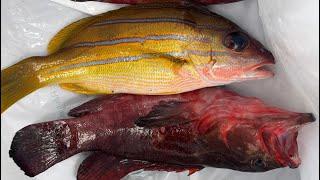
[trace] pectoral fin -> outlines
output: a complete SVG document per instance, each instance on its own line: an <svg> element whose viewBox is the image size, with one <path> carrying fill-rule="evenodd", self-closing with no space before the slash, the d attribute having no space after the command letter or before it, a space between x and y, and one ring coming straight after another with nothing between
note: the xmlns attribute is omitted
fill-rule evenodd
<svg viewBox="0 0 320 180"><path fill-rule="evenodd" d="M86 82L84 83L67 83L59 84L59 86L63 89L76 93L82 94L86 94L90 95L91 94L112 94L112 91L110 90L105 90L102 92L97 91L99 90L91 90L90 87L95 87L98 85L95 83Z"/></svg>
<svg viewBox="0 0 320 180"><path fill-rule="evenodd" d="M189 169L189 175L190 175L202 169L202 166L189 166L169 164L157 163L153 163L145 161L135 160L130 160L118 158L101 152L97 152L90 156L82 162L78 170L77 180L118 180L124 177L130 173L138 170L157 171L166 171L181 172Z"/></svg>
<svg viewBox="0 0 320 180"><path fill-rule="evenodd" d="M157 105L153 107L149 114L136 120L135 124L142 127L156 127L169 126L188 123L192 121L197 115L193 110L189 102L172 101L166 102L162 101Z"/></svg>

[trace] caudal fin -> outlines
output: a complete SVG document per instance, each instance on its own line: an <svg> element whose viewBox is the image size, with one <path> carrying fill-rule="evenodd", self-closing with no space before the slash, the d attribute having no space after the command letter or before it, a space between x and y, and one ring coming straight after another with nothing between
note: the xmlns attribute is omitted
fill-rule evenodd
<svg viewBox="0 0 320 180"><path fill-rule="evenodd" d="M20 62L1 71L1 113L2 113L8 108L20 99L39 88L40 88L40 84L38 79L37 78L36 70L35 70L33 66L34 64L34 60L38 58L39 57L32 57L24 60Z"/></svg>
<svg viewBox="0 0 320 180"><path fill-rule="evenodd" d="M14 137L11 146L11 150L9 151L10 157L12 157L15 163L24 171L26 175L32 177L44 171L55 164L75 154L77 150L74 146L71 131L72 133L71 127L64 121L53 121L51 122L41 123L28 126L18 131Z"/></svg>

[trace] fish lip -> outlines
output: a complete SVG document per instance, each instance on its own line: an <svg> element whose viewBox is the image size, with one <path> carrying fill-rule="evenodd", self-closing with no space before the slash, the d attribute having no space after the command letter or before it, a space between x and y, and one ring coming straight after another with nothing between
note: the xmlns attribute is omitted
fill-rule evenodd
<svg viewBox="0 0 320 180"><path fill-rule="evenodd" d="M264 61L249 68L249 70L253 71L268 65L274 65L275 63L275 61L273 60L267 60L269 61Z"/></svg>
<svg viewBox="0 0 320 180"><path fill-rule="evenodd" d="M287 166L291 168L297 168L301 164L301 160L299 156L297 140L297 136L298 134L297 130L294 130L294 132L286 132L287 136L292 136L294 137L291 141L292 146L296 147L297 149L290 153L290 149L282 149L281 158L283 160L282 164L284 165L282 166Z"/></svg>
<svg viewBox="0 0 320 180"><path fill-rule="evenodd" d="M299 157L297 156L293 156L295 157L290 157L288 160L287 166L289 166L291 168L298 168L301 163L301 161Z"/></svg>
<svg viewBox="0 0 320 180"><path fill-rule="evenodd" d="M301 161L299 157L297 146L297 142L296 138L297 132L295 132L291 130L287 130L285 131L280 133L280 134L276 133L272 133L264 137L265 144L268 150L267 150L273 157L278 167L284 167L297 168L301 163ZM285 144L282 143L287 142L288 142L289 146Z"/></svg>
<svg viewBox="0 0 320 180"><path fill-rule="evenodd" d="M270 65L274 65L275 64L274 60L269 60L271 61L265 61L261 63L255 65L249 68L248 67L248 72L246 74L247 76L252 78L253 79L263 79L271 77L275 76L274 75L274 74L271 70L267 69L266 70L266 66Z"/></svg>

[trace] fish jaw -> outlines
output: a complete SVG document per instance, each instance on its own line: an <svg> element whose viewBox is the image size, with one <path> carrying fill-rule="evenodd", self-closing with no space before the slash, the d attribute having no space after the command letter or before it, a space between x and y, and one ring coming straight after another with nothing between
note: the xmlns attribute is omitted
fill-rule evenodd
<svg viewBox="0 0 320 180"><path fill-rule="evenodd" d="M265 66L274 64L274 61L266 61L259 64L255 65L250 68L248 68L247 72L241 75L240 78L240 79L244 81L245 80L252 80L265 79L270 78L274 76L274 73L266 68Z"/></svg>
<svg viewBox="0 0 320 180"><path fill-rule="evenodd" d="M222 44L226 47L222 47L224 54L223 56L213 58L216 60L212 68L213 73L214 77L217 81L236 82L250 80L270 78L274 75L269 69L263 68L267 65L271 65L275 64L275 59L271 52L266 49L262 44L250 36L242 30L235 25L234 30L226 32L222 38L223 43Z"/></svg>
<svg viewBox="0 0 320 180"><path fill-rule="evenodd" d="M244 74L242 76L244 80L257 79L264 79L269 78L274 76L274 73L267 69L266 68L267 65L274 65L275 63L275 59L271 52L264 48L262 44L254 39L250 38L251 40L251 47L249 51L249 53L256 54L256 56L252 58L255 60L252 60L253 64L246 67L245 70Z"/></svg>
<svg viewBox="0 0 320 180"><path fill-rule="evenodd" d="M210 150L217 148L225 147L227 152L232 152L230 157L228 154L222 154L230 161L222 161L221 166L242 171L255 172L261 172L283 167L297 168L300 164L297 141L298 132L304 125L312 122L315 120L312 114L308 113L299 113L287 111L279 108L267 106L260 99L237 96L239 95L223 95L220 99L216 99L215 104L210 104L206 111L202 112L198 128L199 133L207 137L207 141L214 144L208 144L208 156L210 156ZM205 163L217 166L215 158ZM261 161L260 165L255 165L256 161ZM218 137L219 141L213 142Z"/></svg>
<svg viewBox="0 0 320 180"><path fill-rule="evenodd" d="M251 80L265 79L270 78L274 76L274 73L265 66L273 65L275 63L272 59L270 60L265 60L258 63L256 63L248 65L243 65L235 66L231 65L227 67L226 68L223 64L222 67L217 67L221 65L213 65L213 72L211 73L213 78L212 77L211 83L215 84L220 82L220 84L227 84L235 82L239 82Z"/></svg>
<svg viewBox="0 0 320 180"><path fill-rule="evenodd" d="M288 120L277 123L275 126L267 128L263 128L262 132L262 136L265 142L265 144L269 152L274 155L275 160L283 167L297 168L301 162L299 155L298 150L297 138L299 129L303 126L307 124L315 121L314 116L310 113L297 113L296 117L292 117Z"/></svg>

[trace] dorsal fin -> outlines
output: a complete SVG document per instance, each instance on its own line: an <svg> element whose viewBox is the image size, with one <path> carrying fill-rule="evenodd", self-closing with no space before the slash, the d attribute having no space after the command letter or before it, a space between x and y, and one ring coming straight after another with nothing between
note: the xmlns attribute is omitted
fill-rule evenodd
<svg viewBox="0 0 320 180"><path fill-rule="evenodd" d="M115 94L113 95L105 95L91 100L87 102L82 104L79 106L74 108L69 111L68 115L72 117L79 117L94 113L101 111L103 111L104 107L107 108L111 108L115 101L120 101L125 98L126 95L120 94Z"/></svg>
<svg viewBox="0 0 320 180"><path fill-rule="evenodd" d="M55 52L64 47L64 44L72 35L76 34L84 28L85 28L92 23L93 23L97 16L91 16L93 17L88 17L75 22L65 27L56 34L50 41L47 48L48 52L48 54L51 54Z"/></svg>

